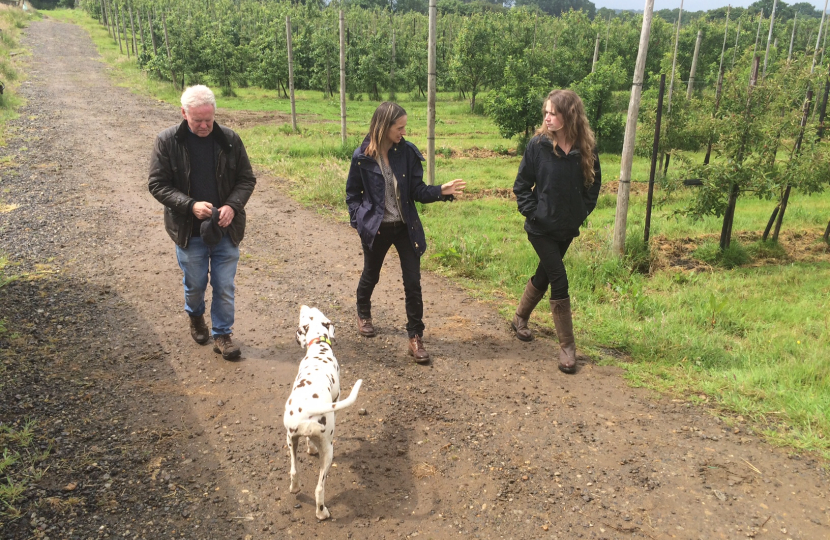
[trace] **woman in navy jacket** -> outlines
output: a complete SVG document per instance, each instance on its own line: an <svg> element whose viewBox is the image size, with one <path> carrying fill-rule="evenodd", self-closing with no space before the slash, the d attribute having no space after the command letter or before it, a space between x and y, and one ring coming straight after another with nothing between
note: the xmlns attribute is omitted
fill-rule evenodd
<svg viewBox="0 0 830 540"><path fill-rule="evenodd" d="M528 281L512 323L518 339L529 341L534 338L527 324L531 313L550 285L550 307L560 345L559 358L559 370L573 374L576 370L576 357L567 274L562 260L574 237L579 236L579 228L595 208L601 184L601 170L595 147L595 139L586 117L581 99L571 90L553 90L543 103L544 122L529 142L518 171L513 190L516 195L520 213L526 218L524 227L530 241L540 259L535 275Z"/></svg>
<svg viewBox="0 0 830 540"><path fill-rule="evenodd" d="M426 203L451 200L464 189L466 182L458 179L441 186L427 186L423 181L422 155L413 144L404 140L407 118L405 109L394 103L384 102L376 109L371 120L369 132L361 146L354 151L346 186L346 201L348 206L351 226L357 229L363 247L364 267L357 288L357 319L359 333L366 337L373 337L375 333L371 315L371 295L379 280L380 270L387 252L393 244L400 257L405 296L409 352L419 364L429 362L429 355L423 347L423 305L420 281L420 257L426 250L425 235L414 202Z"/></svg>

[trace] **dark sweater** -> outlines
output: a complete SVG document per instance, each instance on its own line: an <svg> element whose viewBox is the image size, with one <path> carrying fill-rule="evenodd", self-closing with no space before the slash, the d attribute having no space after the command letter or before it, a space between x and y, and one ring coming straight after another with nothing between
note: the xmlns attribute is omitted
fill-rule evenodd
<svg viewBox="0 0 830 540"><path fill-rule="evenodd" d="M196 201L204 201L209 202L217 209L220 205L216 174L214 139L213 133L206 137L200 137L189 131L186 140L188 153L190 160L190 196ZM200 236L200 228L203 220L194 218L191 236Z"/></svg>

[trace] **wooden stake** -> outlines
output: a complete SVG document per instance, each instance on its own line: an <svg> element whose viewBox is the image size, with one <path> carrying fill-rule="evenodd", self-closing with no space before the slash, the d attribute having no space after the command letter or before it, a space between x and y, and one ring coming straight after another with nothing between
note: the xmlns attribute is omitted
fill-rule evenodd
<svg viewBox="0 0 830 540"><path fill-rule="evenodd" d="M773 6L770 18L770 24L763 67L762 78L766 78L765 77L767 70L770 47L773 36L773 32L775 15L778 0L774 0Z"/></svg>
<svg viewBox="0 0 830 540"><path fill-rule="evenodd" d="M673 89L676 67L678 49L679 35L681 23L683 4L683 0L681 1L675 32L674 48L670 78L667 102L667 111L669 115L671 114Z"/></svg>
<svg viewBox="0 0 830 540"><path fill-rule="evenodd" d="M427 185L435 185L435 127L436 105L436 28L437 6L436 0L429 0L429 19L428 42L428 107L427 116L428 128L427 141L427 162L428 166Z"/></svg>
<svg viewBox="0 0 830 540"><path fill-rule="evenodd" d="M174 70L172 64L172 56L170 48L169 41L168 33L166 23L166 15L163 11L162 17L164 34L164 38L168 60L170 64L170 68L171 76L173 82L174 88L178 89L178 81Z"/></svg>
<svg viewBox="0 0 830 540"><path fill-rule="evenodd" d="M130 51L130 43L127 36L126 31L127 27L126 26L126 17L124 13L123 8L121 8L120 11L121 26L123 27L124 39L126 43L126 49L128 58L129 60L131 56Z"/></svg>
<svg viewBox="0 0 830 540"><path fill-rule="evenodd" d="M719 103L722 91L724 72L724 68L723 64L728 33L728 28L731 5L728 6L722 50L720 60L717 84L716 89L716 94L715 105L713 113L713 118L719 108ZM712 147L712 141L710 137L707 147L707 151L704 160L704 164L708 164L710 160Z"/></svg>
<svg viewBox="0 0 830 540"><path fill-rule="evenodd" d="M736 59L736 55L738 50L740 33L741 31L742 20L739 17L739 21L737 29L736 34L735 46L733 50L733 57L730 69L734 69Z"/></svg>
<svg viewBox="0 0 830 540"><path fill-rule="evenodd" d="M799 135L794 148L794 156L800 155L800 148L803 138L813 94L813 90L808 90L804 103ZM789 182L786 186L780 205L780 210L778 214L772 238L774 242L778 241L779 234L786 210L791 189Z"/></svg>
<svg viewBox="0 0 830 540"><path fill-rule="evenodd" d="M656 115L655 131L650 171L648 192L644 232L644 241L647 245L650 236L651 214L652 209L654 185L657 162L661 124L663 100L665 88L665 74L661 74L660 85L658 96L658 101Z"/></svg>
<svg viewBox="0 0 830 540"><path fill-rule="evenodd" d="M292 31L291 27L290 16L286 16L287 51L288 57L289 79L289 87L291 111L292 123L292 129L295 133L298 131L296 115L295 99L294 86L293 65Z"/></svg>
<svg viewBox="0 0 830 540"><path fill-rule="evenodd" d="M613 245L613 252L618 256L622 256L625 251L626 228L629 203L630 185L634 151L636 140L636 125L639 112L650 33L653 14L654 0L645 0L642 27L628 111L621 162L620 178L618 188Z"/></svg>
<svg viewBox="0 0 830 540"><path fill-rule="evenodd" d="M787 62L789 63L791 61L795 35L797 18L797 11L794 16L793 22L793 26L790 43L789 47L788 56Z"/></svg>
<svg viewBox="0 0 830 540"><path fill-rule="evenodd" d="M340 105L341 127L341 140L344 145L347 139L346 118L346 103L345 60L345 26L343 10L339 10L339 45L340 49L339 53L340 85Z"/></svg>
<svg viewBox="0 0 830 540"><path fill-rule="evenodd" d="M694 89L695 76L698 60L701 42L702 42L702 30L699 30L697 36L693 57L690 72L686 96L687 100L691 99Z"/></svg>
<svg viewBox="0 0 830 540"><path fill-rule="evenodd" d="M814 71L816 60L816 53L818 49L823 29L824 29L826 15L828 3L828 0L825 0L825 4L824 9L821 20L817 38L814 52L813 57L811 69L811 75Z"/></svg>
<svg viewBox="0 0 830 540"><path fill-rule="evenodd" d="M598 62L598 55L599 51L600 39L599 34L597 34L593 56L592 66L591 73L593 73L596 71L596 67Z"/></svg>

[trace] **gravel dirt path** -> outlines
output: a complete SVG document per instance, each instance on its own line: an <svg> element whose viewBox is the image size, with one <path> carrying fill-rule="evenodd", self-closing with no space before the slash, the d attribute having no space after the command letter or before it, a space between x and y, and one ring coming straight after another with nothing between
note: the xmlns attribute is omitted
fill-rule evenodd
<svg viewBox="0 0 830 540"><path fill-rule="evenodd" d="M97 539L102 538L481 538L830 539L827 471L820 461L766 445L739 419L728 423L683 400L661 399L627 386L616 369L584 362L575 376L561 375L553 358L554 343L545 336L528 345L515 340L495 310L441 277L425 274L426 346L435 359L429 367L414 365L405 354L404 314L399 269L389 265L376 292L377 339L360 339L354 327L353 293L362 261L358 237L348 226L322 219L285 196L279 180L262 173L249 206L249 226L238 274L236 338L244 350L241 362L229 362L189 338L173 244L163 231L161 206L147 193L146 172L154 135L180 118L178 110L114 85L87 35L77 27L48 20L31 23L24 41L32 53L22 90L28 102L10 128L0 167L2 199L18 208L0 214L0 247L24 277L0 288L0 315L8 330L0 335L0 419L5 427L37 422L31 448L45 453L19 504L20 516L1 515L3 538ZM302 353L293 339L300 304L315 305L336 323L342 386L347 392L358 377L365 381L357 405L338 415L334 464L325 490L332 519L318 523L313 512L318 458L302 455L300 494L290 494L282 411Z"/></svg>

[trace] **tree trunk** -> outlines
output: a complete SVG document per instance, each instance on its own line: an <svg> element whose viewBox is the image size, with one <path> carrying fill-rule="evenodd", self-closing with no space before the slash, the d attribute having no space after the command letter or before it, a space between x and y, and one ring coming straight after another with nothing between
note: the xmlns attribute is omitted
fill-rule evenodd
<svg viewBox="0 0 830 540"><path fill-rule="evenodd" d="M636 137L636 125L639 112L650 33L653 14L654 0L645 0L644 13L638 52L632 86L622 152L620 177L618 190L613 243L613 251L618 256L622 256L625 251L625 243L631 174Z"/></svg>
<svg viewBox="0 0 830 540"><path fill-rule="evenodd" d="M119 11L117 5L113 4L115 11L115 32L117 36L119 45L119 50L122 55L123 53L123 49L122 45L120 28L119 19Z"/></svg>
<svg viewBox="0 0 830 540"><path fill-rule="evenodd" d="M157 46L156 41L153 24L153 18L152 20L149 10L148 13L148 23L149 27L148 28L151 38L153 49L153 53L156 57L158 53L157 50Z"/></svg>
<svg viewBox="0 0 830 540"><path fill-rule="evenodd" d="M127 30L126 23L126 16L122 8L120 11L121 24L123 28L124 32L124 40L126 43L126 49L128 58L129 60L131 56L130 51L130 43L127 36L126 31Z"/></svg>
<svg viewBox="0 0 830 540"><path fill-rule="evenodd" d="M129 6L130 24L131 32L132 36L133 52L136 57L138 56L138 50L137 46L135 30L134 25L133 14L131 5Z"/></svg>
<svg viewBox="0 0 830 540"><path fill-rule="evenodd" d="M170 65L171 78L173 82L174 87L178 90L177 85L178 84L177 77L173 68L172 63L172 57L170 48L169 41L168 33L166 23L166 14L163 12L162 16L164 35L164 39L167 53L168 61Z"/></svg>

